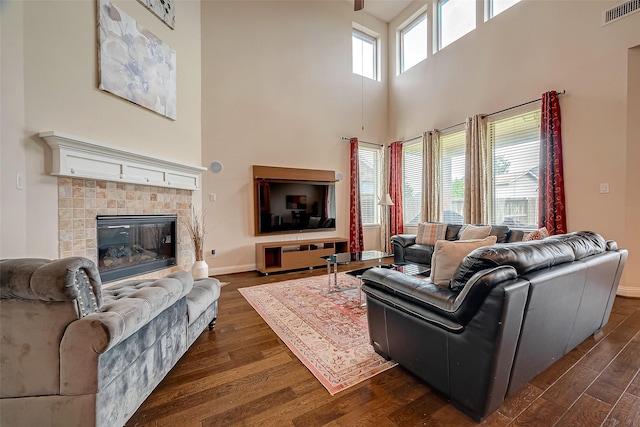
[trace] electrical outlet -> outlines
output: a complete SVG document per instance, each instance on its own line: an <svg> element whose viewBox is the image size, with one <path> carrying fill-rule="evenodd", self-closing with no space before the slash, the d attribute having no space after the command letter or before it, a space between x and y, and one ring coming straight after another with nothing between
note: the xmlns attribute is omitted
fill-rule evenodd
<svg viewBox="0 0 640 427"><path fill-rule="evenodd" d="M216 250L214 249L212 249L211 252L212 257L215 258L216 256Z"/></svg>
<svg viewBox="0 0 640 427"><path fill-rule="evenodd" d="M607 183L600 183L600 193L603 194L609 193L609 184Z"/></svg>

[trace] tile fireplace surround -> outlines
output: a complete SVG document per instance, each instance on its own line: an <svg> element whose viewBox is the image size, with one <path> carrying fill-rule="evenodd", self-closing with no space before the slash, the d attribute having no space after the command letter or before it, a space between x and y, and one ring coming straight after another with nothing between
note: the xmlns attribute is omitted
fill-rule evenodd
<svg viewBox="0 0 640 427"><path fill-rule="evenodd" d="M190 238L185 225L185 218L189 215L192 198L192 191L188 190L88 179L58 177L58 209L59 257L80 256L85 257L97 263L97 237L96 233L97 215L138 215L171 214L177 215L177 266L176 266L135 277L139 279L150 279L162 277L174 270L190 268L193 261L193 255ZM118 282L113 282L106 285L108 286Z"/></svg>

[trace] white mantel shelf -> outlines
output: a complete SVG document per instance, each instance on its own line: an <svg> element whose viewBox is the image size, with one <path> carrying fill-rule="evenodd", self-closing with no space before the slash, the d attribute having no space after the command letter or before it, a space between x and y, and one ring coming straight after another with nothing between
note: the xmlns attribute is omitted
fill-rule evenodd
<svg viewBox="0 0 640 427"><path fill-rule="evenodd" d="M200 166L187 165L153 157L56 131L39 132L40 137L44 139L52 149L52 175L130 183L162 187L196 190L200 189L200 174L207 169Z"/></svg>

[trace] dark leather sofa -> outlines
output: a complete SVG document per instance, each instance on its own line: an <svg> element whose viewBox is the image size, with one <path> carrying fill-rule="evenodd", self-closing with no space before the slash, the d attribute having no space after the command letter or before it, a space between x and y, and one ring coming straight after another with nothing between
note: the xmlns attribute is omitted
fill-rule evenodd
<svg viewBox="0 0 640 427"><path fill-rule="evenodd" d="M417 264L430 265L433 252L435 246L429 245L415 244L416 235L412 234L399 234L391 237L391 242L394 249L394 263L412 263ZM524 234L523 230L511 229L507 226L499 225L495 225L491 227L490 235L497 236L497 243L515 242L523 240ZM459 240L459 236L462 229L463 225L459 224L447 224L447 227L445 239L451 241Z"/></svg>
<svg viewBox="0 0 640 427"><path fill-rule="evenodd" d="M506 397L515 393L530 380L591 335L596 334L607 323L627 255L626 250L592 232L577 232L552 237L539 241L498 244L476 249L462 261L448 287L433 285L430 280L406 275L390 269L374 268L364 272L362 289L367 299L370 340L376 352L388 359L393 359L448 398L452 404L478 422L497 409Z"/></svg>

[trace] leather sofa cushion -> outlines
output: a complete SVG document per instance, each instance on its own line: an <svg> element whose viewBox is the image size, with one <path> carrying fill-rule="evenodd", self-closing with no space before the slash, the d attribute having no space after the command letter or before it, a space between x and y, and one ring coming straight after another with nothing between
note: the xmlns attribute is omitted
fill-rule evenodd
<svg viewBox="0 0 640 427"><path fill-rule="evenodd" d="M447 230L445 236L445 240L453 241L454 240L458 240L458 236L463 226L460 224L448 224L447 226Z"/></svg>
<svg viewBox="0 0 640 427"><path fill-rule="evenodd" d="M596 233L589 231L580 231L571 233L551 236L543 240L546 241L561 241L567 244L573 249L576 259L581 259L593 255L607 251L607 243L603 237Z"/></svg>
<svg viewBox="0 0 640 427"><path fill-rule="evenodd" d="M415 244L416 235L406 234L398 234L400 235L395 235L391 237L391 242L400 246L404 248L405 247L410 246Z"/></svg>
<svg viewBox="0 0 640 427"><path fill-rule="evenodd" d="M494 246L476 249L463 260L457 270L450 284L452 290L457 291L462 290L468 280L476 273L485 269L506 265L514 267L520 275L529 272L580 259L606 250L606 243L602 237L592 232L582 231L552 237L539 241L522 242L507 244L498 244Z"/></svg>
<svg viewBox="0 0 640 427"><path fill-rule="evenodd" d="M491 227L489 235L497 237L497 243L505 243L509 241L509 236L513 233L518 230L512 230L507 226L501 226L495 225ZM520 234L520 238L516 240L522 240L522 234Z"/></svg>
<svg viewBox="0 0 640 427"><path fill-rule="evenodd" d="M404 248L405 255L404 257L404 261L407 262L422 264L426 265L430 265L434 247L429 245L421 245L415 244Z"/></svg>
<svg viewBox="0 0 640 427"><path fill-rule="evenodd" d="M516 279L516 271L510 267L497 267L477 275L469 282L462 292L454 292L448 287L434 285L430 279L423 279L413 276L409 276L391 269L377 268L372 268L364 272L362 276L363 284L363 291L368 295L379 300L384 301L401 310L406 311L427 321L456 333L461 332L483 303L488 293L498 284Z"/></svg>

